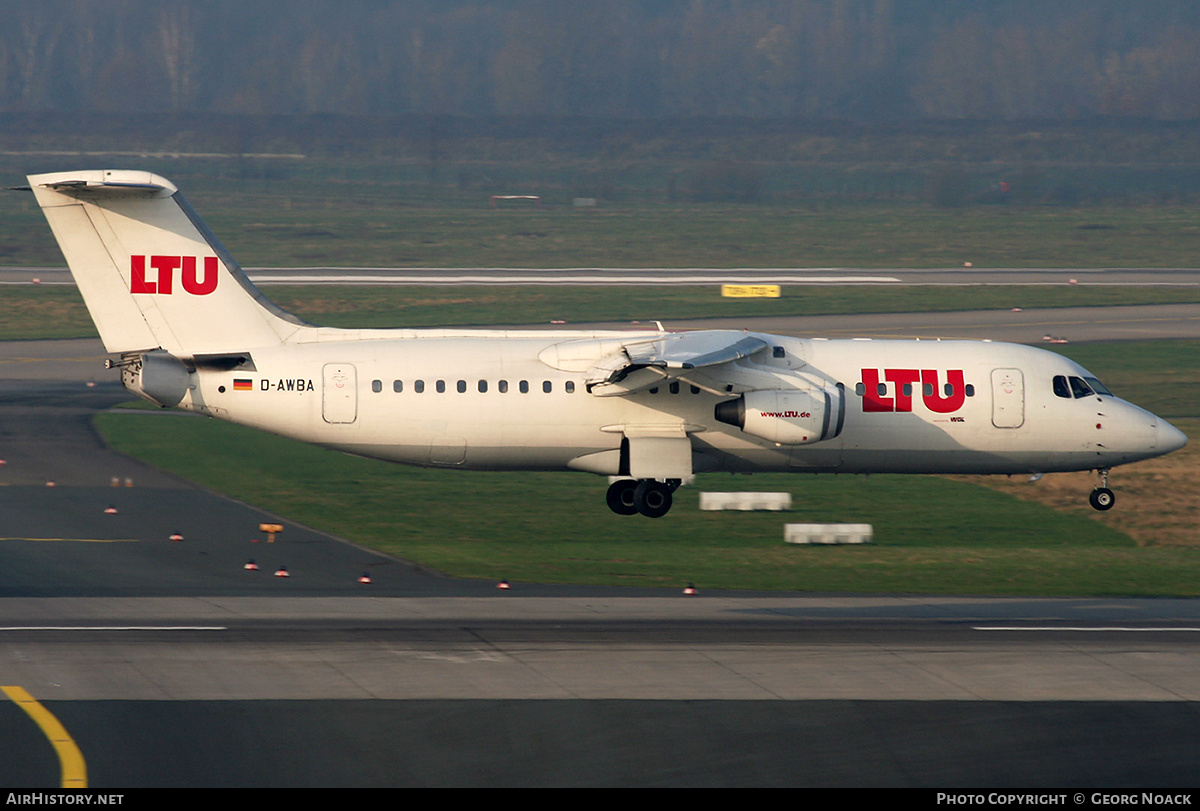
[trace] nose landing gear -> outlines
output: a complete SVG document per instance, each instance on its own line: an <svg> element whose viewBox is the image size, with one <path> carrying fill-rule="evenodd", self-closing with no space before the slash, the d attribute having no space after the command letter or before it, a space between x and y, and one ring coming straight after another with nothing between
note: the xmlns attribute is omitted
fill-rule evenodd
<svg viewBox="0 0 1200 811"><path fill-rule="evenodd" d="M673 492L681 485L679 480L658 481L651 479L640 480L628 479L621 479L610 485L606 497L609 508L618 515L631 515L639 513L647 517L656 518L665 515L671 508L673 501Z"/></svg>
<svg viewBox="0 0 1200 811"><path fill-rule="evenodd" d="M1112 490L1108 488L1108 478L1109 468L1099 469L1101 478L1101 482L1100 486L1093 490L1089 496L1089 501L1092 507L1099 511L1105 511L1111 509L1115 502L1115 495Z"/></svg>

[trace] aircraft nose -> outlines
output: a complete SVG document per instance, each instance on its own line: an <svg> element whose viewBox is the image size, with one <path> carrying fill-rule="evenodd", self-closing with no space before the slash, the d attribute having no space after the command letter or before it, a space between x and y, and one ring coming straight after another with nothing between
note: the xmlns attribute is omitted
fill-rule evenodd
<svg viewBox="0 0 1200 811"><path fill-rule="evenodd" d="M1188 441L1187 436L1164 420L1159 419L1156 425L1156 450L1165 454L1179 449L1185 446Z"/></svg>

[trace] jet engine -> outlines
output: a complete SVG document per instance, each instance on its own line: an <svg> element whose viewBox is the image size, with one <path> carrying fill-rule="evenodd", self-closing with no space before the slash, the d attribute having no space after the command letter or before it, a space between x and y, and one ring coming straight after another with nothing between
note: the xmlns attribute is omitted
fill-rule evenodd
<svg viewBox="0 0 1200 811"><path fill-rule="evenodd" d="M746 433L782 445L805 445L836 437L841 431L844 414L843 396L840 388L832 391L825 388L787 390L757 390L747 392L735 399L722 402L715 407L715 417L718 421L738 427Z"/></svg>

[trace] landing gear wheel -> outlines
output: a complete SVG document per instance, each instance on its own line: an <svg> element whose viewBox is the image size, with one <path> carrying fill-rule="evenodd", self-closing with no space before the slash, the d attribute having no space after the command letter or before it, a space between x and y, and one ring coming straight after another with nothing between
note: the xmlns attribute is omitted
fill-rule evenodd
<svg viewBox="0 0 1200 811"><path fill-rule="evenodd" d="M647 517L654 518L661 517L669 511L673 503L672 488L668 484L654 480L643 480L637 484L634 494L634 503L638 512Z"/></svg>
<svg viewBox="0 0 1200 811"><path fill-rule="evenodd" d="M1094 509L1101 511L1105 511L1112 508L1115 502L1115 496L1112 490L1105 487L1099 487L1092 491L1089 497L1089 502Z"/></svg>
<svg viewBox="0 0 1200 811"><path fill-rule="evenodd" d="M608 489L606 498L609 508L615 513L622 515L633 515L637 513L638 509L635 503L635 491L639 482L631 479L624 479L613 483Z"/></svg>

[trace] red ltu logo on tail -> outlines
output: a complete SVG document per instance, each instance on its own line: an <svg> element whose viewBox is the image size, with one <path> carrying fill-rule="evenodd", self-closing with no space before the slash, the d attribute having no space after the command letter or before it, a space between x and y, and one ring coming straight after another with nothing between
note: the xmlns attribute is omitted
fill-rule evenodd
<svg viewBox="0 0 1200 811"><path fill-rule="evenodd" d="M212 293L216 288L218 280L218 261L216 257L203 257L203 277L199 276L197 269L197 256L165 256L153 255L149 257L149 266L158 273L155 281L147 280L147 256L134 254L131 258L131 274L130 289L131 293L172 294L176 271L179 271L179 279L184 292L195 295L206 295Z"/></svg>

